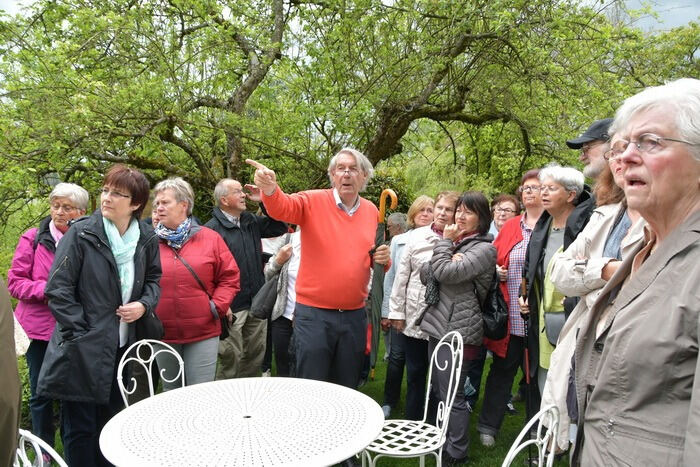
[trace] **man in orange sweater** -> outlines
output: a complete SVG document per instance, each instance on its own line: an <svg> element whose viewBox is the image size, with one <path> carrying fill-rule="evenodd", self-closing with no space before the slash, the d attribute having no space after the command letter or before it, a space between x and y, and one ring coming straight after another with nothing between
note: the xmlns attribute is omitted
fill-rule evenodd
<svg viewBox="0 0 700 467"><path fill-rule="evenodd" d="M356 389L360 376L366 343L366 320L365 305L372 262L383 265L389 264L389 247L382 245L370 256L374 243L378 214L377 208L369 201L359 196L374 172L368 157L353 149L344 148L331 159L328 169L328 174L332 185L331 189L306 191L290 195L285 193L278 187L274 171L255 161L245 161L256 168L255 183L261 189L263 202L271 217L301 226L302 251L296 285L296 304L294 320L294 331L297 344L296 355L296 369L298 377L332 382Z"/></svg>

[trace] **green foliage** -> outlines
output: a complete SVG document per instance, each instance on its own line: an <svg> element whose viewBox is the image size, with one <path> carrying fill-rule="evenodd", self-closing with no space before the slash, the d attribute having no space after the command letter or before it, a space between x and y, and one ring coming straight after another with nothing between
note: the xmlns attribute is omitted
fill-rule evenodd
<svg viewBox="0 0 700 467"><path fill-rule="evenodd" d="M43 201L50 188L46 176L81 184L94 194L108 166L120 161L142 169L153 183L176 174L190 181L197 192L196 214L207 218L214 184L225 175L250 182L252 170L243 163L244 158L260 159L276 170L286 192L327 186L326 167L331 156L346 145L363 150L383 174L406 186L401 202L421 193L433 194L445 188L483 190L488 194L512 192L522 171L556 160L564 164L577 164L577 153L566 148L563 142L584 130L592 120L612 115L622 100L645 86L684 76L700 76L697 58L699 30L697 22L666 32L651 34L633 28L632 15L620 0L589 7L576 0L525 0L429 1L331 0L319 3L248 0L145 0L137 3L127 0L34 0L27 16L0 20L0 211L6 223L28 225L19 213L29 200ZM17 238L3 239L0 252Z"/></svg>

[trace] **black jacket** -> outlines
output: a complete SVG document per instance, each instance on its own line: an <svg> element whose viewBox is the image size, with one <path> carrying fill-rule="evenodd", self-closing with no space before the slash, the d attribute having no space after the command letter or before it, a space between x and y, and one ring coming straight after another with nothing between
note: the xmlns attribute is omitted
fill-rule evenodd
<svg viewBox="0 0 700 467"><path fill-rule="evenodd" d="M245 309L249 309L253 297L265 282L263 271L262 247L261 238L276 237L287 233L287 224L265 216L258 216L245 211L240 214L240 227L231 223L217 206L213 211L213 217L205 225L221 235L234 256L240 272L240 290L236 295L231 305L231 310L235 312Z"/></svg>
<svg viewBox="0 0 700 467"><path fill-rule="evenodd" d="M107 404L113 382L119 339L119 318L115 312L122 303L117 266L104 230L101 212L97 210L92 216L81 219L69 229L59 243L46 287L45 294L57 324L49 343L40 373L37 390L39 395L55 399ZM134 257L135 268L133 288L130 301L140 301L148 312L155 310L160 294L159 282L161 274L158 240L153 230L139 223L140 235ZM135 340L135 323L129 326L129 344Z"/></svg>
<svg viewBox="0 0 700 467"><path fill-rule="evenodd" d="M552 219L549 213L544 210L533 230L528 247L523 268L523 276L527 281L528 290L527 291L528 303L530 311L527 328L531 377L535 376L539 362L539 303L536 290L542 290L542 283L545 274L544 255ZM564 236L564 250L574 240L586 225L595 206L595 201L586 186L576 202L576 206L567 219ZM566 317L568 316L575 305L567 304L568 296L564 305Z"/></svg>
<svg viewBox="0 0 700 467"><path fill-rule="evenodd" d="M41 243L49 252L55 253L56 249L56 243L51 234L49 226L51 220L51 216L47 216L41 220L39 224L36 236L35 237L33 247L35 251L37 247Z"/></svg>

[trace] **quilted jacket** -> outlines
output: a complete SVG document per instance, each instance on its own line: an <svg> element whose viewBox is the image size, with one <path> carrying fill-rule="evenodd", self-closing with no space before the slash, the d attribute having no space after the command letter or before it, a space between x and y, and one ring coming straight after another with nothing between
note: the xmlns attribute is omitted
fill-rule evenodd
<svg viewBox="0 0 700 467"><path fill-rule="evenodd" d="M428 269L432 268L433 274L440 284L440 302L428 308L420 325L421 330L431 337L439 339L451 331L457 331L462 335L465 345L482 345L483 337L483 320L479 299L484 300L494 274L496 262L496 248L491 244L492 237L489 233L465 239L455 246L450 239L442 239L436 244L432 258L429 263L424 264L421 270L421 280L425 281L428 276ZM459 260L453 262L452 258L455 253L462 253L463 257Z"/></svg>

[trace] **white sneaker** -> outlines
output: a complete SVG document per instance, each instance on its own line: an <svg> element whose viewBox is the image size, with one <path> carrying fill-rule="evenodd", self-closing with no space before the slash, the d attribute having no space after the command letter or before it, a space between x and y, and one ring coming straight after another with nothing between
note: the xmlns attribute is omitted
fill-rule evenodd
<svg viewBox="0 0 700 467"><path fill-rule="evenodd" d="M267 371L263 372L261 376L264 377L271 377L271 370L265 370Z"/></svg>
<svg viewBox="0 0 700 467"><path fill-rule="evenodd" d="M494 436L487 434L483 434L482 432L479 437L480 441L482 445L487 447L491 447L495 445L495 440Z"/></svg>
<svg viewBox="0 0 700 467"><path fill-rule="evenodd" d="M382 409L384 416L385 419L388 419L390 415L391 409L392 408L388 405L384 405L383 407L382 405Z"/></svg>

